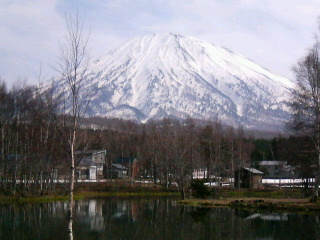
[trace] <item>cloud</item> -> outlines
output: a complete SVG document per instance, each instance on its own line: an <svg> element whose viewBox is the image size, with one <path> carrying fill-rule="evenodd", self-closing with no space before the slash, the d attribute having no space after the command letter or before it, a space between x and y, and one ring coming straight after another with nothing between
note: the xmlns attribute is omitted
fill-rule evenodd
<svg viewBox="0 0 320 240"><path fill-rule="evenodd" d="M85 29L91 29L90 46L92 57L102 56L104 52L132 38L155 32L173 32L188 36L192 36L215 44L224 46L253 60L274 72L292 77L291 70L292 65L304 54L305 49L313 43L313 35L317 28L318 9L320 9L320 2L316 0L283 0L279 1L269 0L175 0L170 1L164 0L52 0L1 0L0 5L0 35L5 37L0 40L0 75L9 81L13 81L20 76L28 76L31 82L41 63L51 75L55 74L49 67L57 62L59 51L59 41L64 41L64 14L79 12L85 23Z"/></svg>
<svg viewBox="0 0 320 240"><path fill-rule="evenodd" d="M147 31L176 31L183 35L193 36L210 42L217 45L221 45L250 58L260 64L275 72L292 78L291 67L304 52L307 47L313 42L313 34L316 29L317 12L311 9L320 9L320 2L316 1L290 0L274 1L240 0L228 0L224 1L214 0L190 1L192 0L178 1L169 1L163 8L171 8L169 20L165 19L157 22L147 21L142 26Z"/></svg>
<svg viewBox="0 0 320 240"><path fill-rule="evenodd" d="M56 53L58 47L57 44L57 37L56 33L61 30L63 21L61 16L55 11L56 2L52 0L10 1L0 1L0 35L7 37L0 39L0 56L2 60L0 63L0 74L8 81L14 81L18 78L23 77L32 77L39 67L41 63L51 63L52 56Z"/></svg>

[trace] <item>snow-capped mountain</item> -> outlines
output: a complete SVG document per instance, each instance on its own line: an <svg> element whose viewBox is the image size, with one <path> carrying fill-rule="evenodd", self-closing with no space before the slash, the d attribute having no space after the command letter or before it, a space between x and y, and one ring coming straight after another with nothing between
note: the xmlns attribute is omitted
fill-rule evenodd
<svg viewBox="0 0 320 240"><path fill-rule="evenodd" d="M289 94L293 84L290 80L272 73L253 62L223 47L213 45L207 42L170 33L149 35L134 39L107 53L103 58L93 61L87 72L87 87L98 84L99 90L92 100L87 113L91 116L106 116L133 119L141 121L153 118L157 119L166 117L183 118L189 117L207 120L220 120L224 123L236 126L242 125L249 128L278 129L282 127L284 122L290 116L286 104L289 98Z"/></svg>

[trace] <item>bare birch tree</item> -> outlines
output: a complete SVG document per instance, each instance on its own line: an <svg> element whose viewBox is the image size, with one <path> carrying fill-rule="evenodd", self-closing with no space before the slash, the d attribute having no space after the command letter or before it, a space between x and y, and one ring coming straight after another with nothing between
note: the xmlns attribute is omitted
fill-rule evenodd
<svg viewBox="0 0 320 240"><path fill-rule="evenodd" d="M76 167L75 156L76 145L78 138L78 132L80 117L84 115L87 107L87 99L84 97L83 92L86 80L85 74L87 69L89 59L88 56L88 48L87 48L89 36L85 36L83 32L83 24L77 12L76 17L73 17L66 15L66 21L67 33L65 43L60 45L60 57L59 70L63 82L63 86L66 86L65 99L66 100L65 107L65 118L64 125L65 129L68 129L68 138L66 144L66 150L70 158L70 162L69 169L70 173L69 184L69 205L68 212L69 224L68 228L69 234L69 239L73 239L73 217L74 199L73 199L75 179L75 165Z"/></svg>

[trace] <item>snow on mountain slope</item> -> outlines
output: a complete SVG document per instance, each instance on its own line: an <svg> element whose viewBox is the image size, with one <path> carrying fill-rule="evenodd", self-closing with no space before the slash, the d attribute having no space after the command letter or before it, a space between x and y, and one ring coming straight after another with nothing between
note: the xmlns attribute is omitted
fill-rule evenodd
<svg viewBox="0 0 320 240"><path fill-rule="evenodd" d="M102 58L93 62L88 70L87 76L88 80L87 87L98 85L100 89L92 100L88 113L92 116L105 116L134 119L140 121L152 118L158 119L165 117L184 118L189 117L208 120L220 120L224 123L236 126L240 124L249 128L278 129L282 127L285 120L290 116L286 105L290 91L294 84L286 78L274 74L242 56L236 54L225 48L213 45L207 42L170 33L149 35L137 38L109 52Z"/></svg>

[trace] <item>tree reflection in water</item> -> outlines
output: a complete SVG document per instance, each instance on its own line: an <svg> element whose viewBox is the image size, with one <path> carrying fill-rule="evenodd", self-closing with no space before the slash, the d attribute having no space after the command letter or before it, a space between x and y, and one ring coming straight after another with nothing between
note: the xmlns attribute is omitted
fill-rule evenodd
<svg viewBox="0 0 320 240"><path fill-rule="evenodd" d="M198 207L196 208L192 211L189 213L192 218L194 222L202 222L206 221L209 216L210 211L211 213L211 208L208 208Z"/></svg>
<svg viewBox="0 0 320 240"><path fill-rule="evenodd" d="M76 201L74 211L74 239L78 240L103 239L156 239L239 239L319 239L320 233L318 219L318 215L281 214L271 213L259 213L223 208L206 208L184 207L178 205L176 199L152 199L97 199ZM13 205L0 205L0 239L69 239L64 230L69 220L65 217L68 209L66 203L56 202L52 203Z"/></svg>

